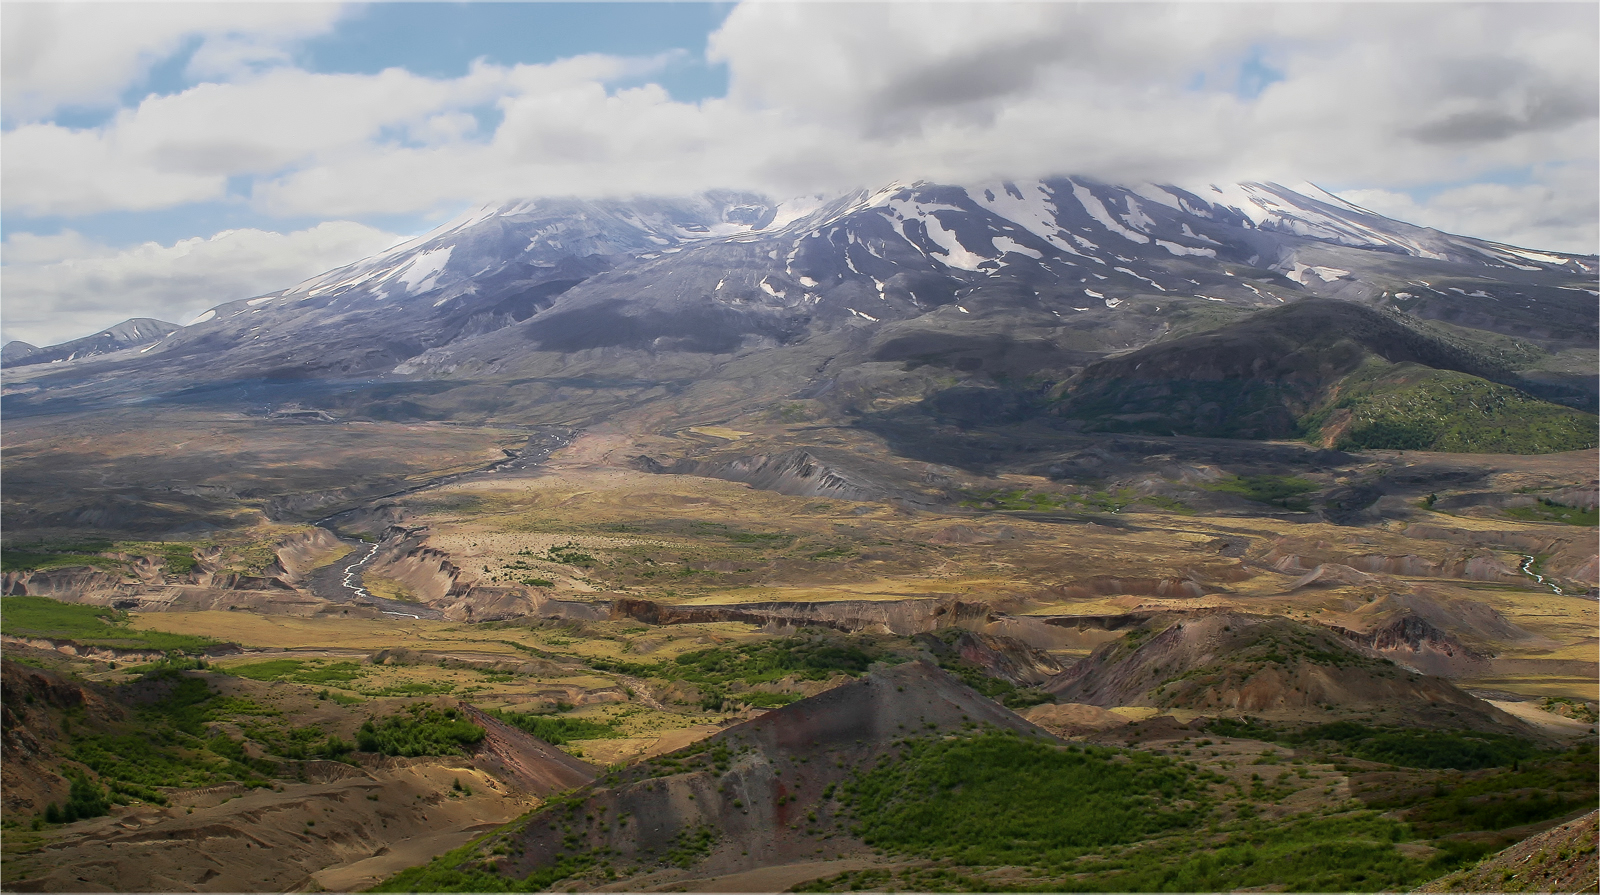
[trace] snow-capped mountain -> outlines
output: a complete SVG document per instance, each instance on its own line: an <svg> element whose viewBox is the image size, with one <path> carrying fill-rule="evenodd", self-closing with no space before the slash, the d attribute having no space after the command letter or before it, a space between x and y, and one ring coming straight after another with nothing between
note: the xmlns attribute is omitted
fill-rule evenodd
<svg viewBox="0 0 1600 895"><path fill-rule="evenodd" d="M44 348L40 348L21 341L13 341L6 344L0 354L0 367L64 362L94 357L154 343L180 329L178 325L151 318L133 318L89 336Z"/></svg>
<svg viewBox="0 0 1600 895"><path fill-rule="evenodd" d="M546 199L484 206L405 244L275 293L218 306L121 364L167 380L402 380L511 371L523 355L611 351L735 355L801 342L823 333L934 321L942 331L963 320L1005 316L1119 334L1085 350L1121 350L1159 335L1161 315L1183 305L1275 306L1311 294L1395 307L1410 313L1537 339L1593 339L1595 258L1523 249L1416 227L1366 211L1313 188L1251 183L1188 190L1149 184L1115 186L1078 177L965 185L895 184L876 191L785 201L741 193L711 193L683 199L594 200ZM85 369L74 381L111 372Z"/></svg>

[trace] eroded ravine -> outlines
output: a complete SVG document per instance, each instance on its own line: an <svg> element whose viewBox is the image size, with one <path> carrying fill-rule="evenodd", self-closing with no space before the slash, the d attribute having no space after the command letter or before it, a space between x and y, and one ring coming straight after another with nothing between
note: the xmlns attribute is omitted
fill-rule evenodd
<svg viewBox="0 0 1600 895"><path fill-rule="evenodd" d="M370 510L380 502L419 493L445 485L512 470L529 470L546 461L557 450L569 444L577 433L569 430L549 430L534 434L520 451L507 451L505 458L480 469L438 477L408 488L401 489L372 498L359 507L349 508L317 520L312 524L327 531L341 542L352 547L350 554L310 576L306 586L317 596L338 603L359 603L373 606L386 615L416 619L443 619L443 612L422 604L390 599L372 594L364 585L361 571L379 554L384 542L348 536L339 530L339 521ZM359 556L354 562L344 562L352 556Z"/></svg>

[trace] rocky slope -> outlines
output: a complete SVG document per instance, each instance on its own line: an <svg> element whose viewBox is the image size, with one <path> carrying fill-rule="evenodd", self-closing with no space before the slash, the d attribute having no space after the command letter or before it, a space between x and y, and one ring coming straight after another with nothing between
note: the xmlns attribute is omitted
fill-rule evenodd
<svg viewBox="0 0 1600 895"><path fill-rule="evenodd" d="M1592 892L1600 888L1600 855L1597 851L1597 838L1600 834L1600 811L1591 813L1531 837L1486 859L1471 869L1456 872L1414 890L1418 892Z"/></svg>

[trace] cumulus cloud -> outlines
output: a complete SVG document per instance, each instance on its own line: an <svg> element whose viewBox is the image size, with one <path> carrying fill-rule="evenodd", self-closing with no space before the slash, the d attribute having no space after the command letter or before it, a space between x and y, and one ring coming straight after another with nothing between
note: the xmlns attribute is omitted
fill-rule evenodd
<svg viewBox="0 0 1600 895"><path fill-rule="evenodd" d="M0 15L3 32L3 51L0 55L0 96L9 120L37 120L65 106L113 106L123 91L141 80L153 65L180 50L188 40L201 41L189 68L198 76L241 73L264 61L287 61L286 44L329 30L342 13L338 4L300 2L170 3L81 2L75 3L5 3Z"/></svg>
<svg viewBox="0 0 1600 895"><path fill-rule="evenodd" d="M1585 173L1565 169L1546 173L1544 183L1524 184L1475 183L1445 189L1421 199L1389 190L1376 189L1340 191L1341 198L1386 216L1451 233L1465 233L1521 247L1591 254L1600 243L1600 222L1591 180Z"/></svg>
<svg viewBox="0 0 1600 895"><path fill-rule="evenodd" d="M149 316L185 324L202 310L220 303L274 291L394 245L402 237L359 223L332 221L288 234L244 228L163 245L153 242L121 250L97 244L72 231L44 236L23 232L8 235L3 245L6 299L4 340L19 339L38 345L54 344L81 336L127 317Z"/></svg>

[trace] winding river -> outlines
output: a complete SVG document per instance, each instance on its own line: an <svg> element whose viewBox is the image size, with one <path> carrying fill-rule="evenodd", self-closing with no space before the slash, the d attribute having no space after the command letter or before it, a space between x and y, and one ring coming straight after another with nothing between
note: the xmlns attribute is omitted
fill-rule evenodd
<svg viewBox="0 0 1600 895"><path fill-rule="evenodd" d="M360 556L346 565L336 562L310 575L307 586L316 595L337 603L355 603L375 606L385 615L417 619L443 619L443 613L424 604L394 600L372 594L363 586L361 570L376 557L383 544L345 535L338 530L338 520L382 501L419 492L475 477L508 471L533 469L547 460L552 453L570 443L577 433L569 430L554 430L533 435L521 450L504 452L508 456L483 468L434 478L420 484L367 499L362 506L343 510L312 522L352 548L350 556Z"/></svg>

